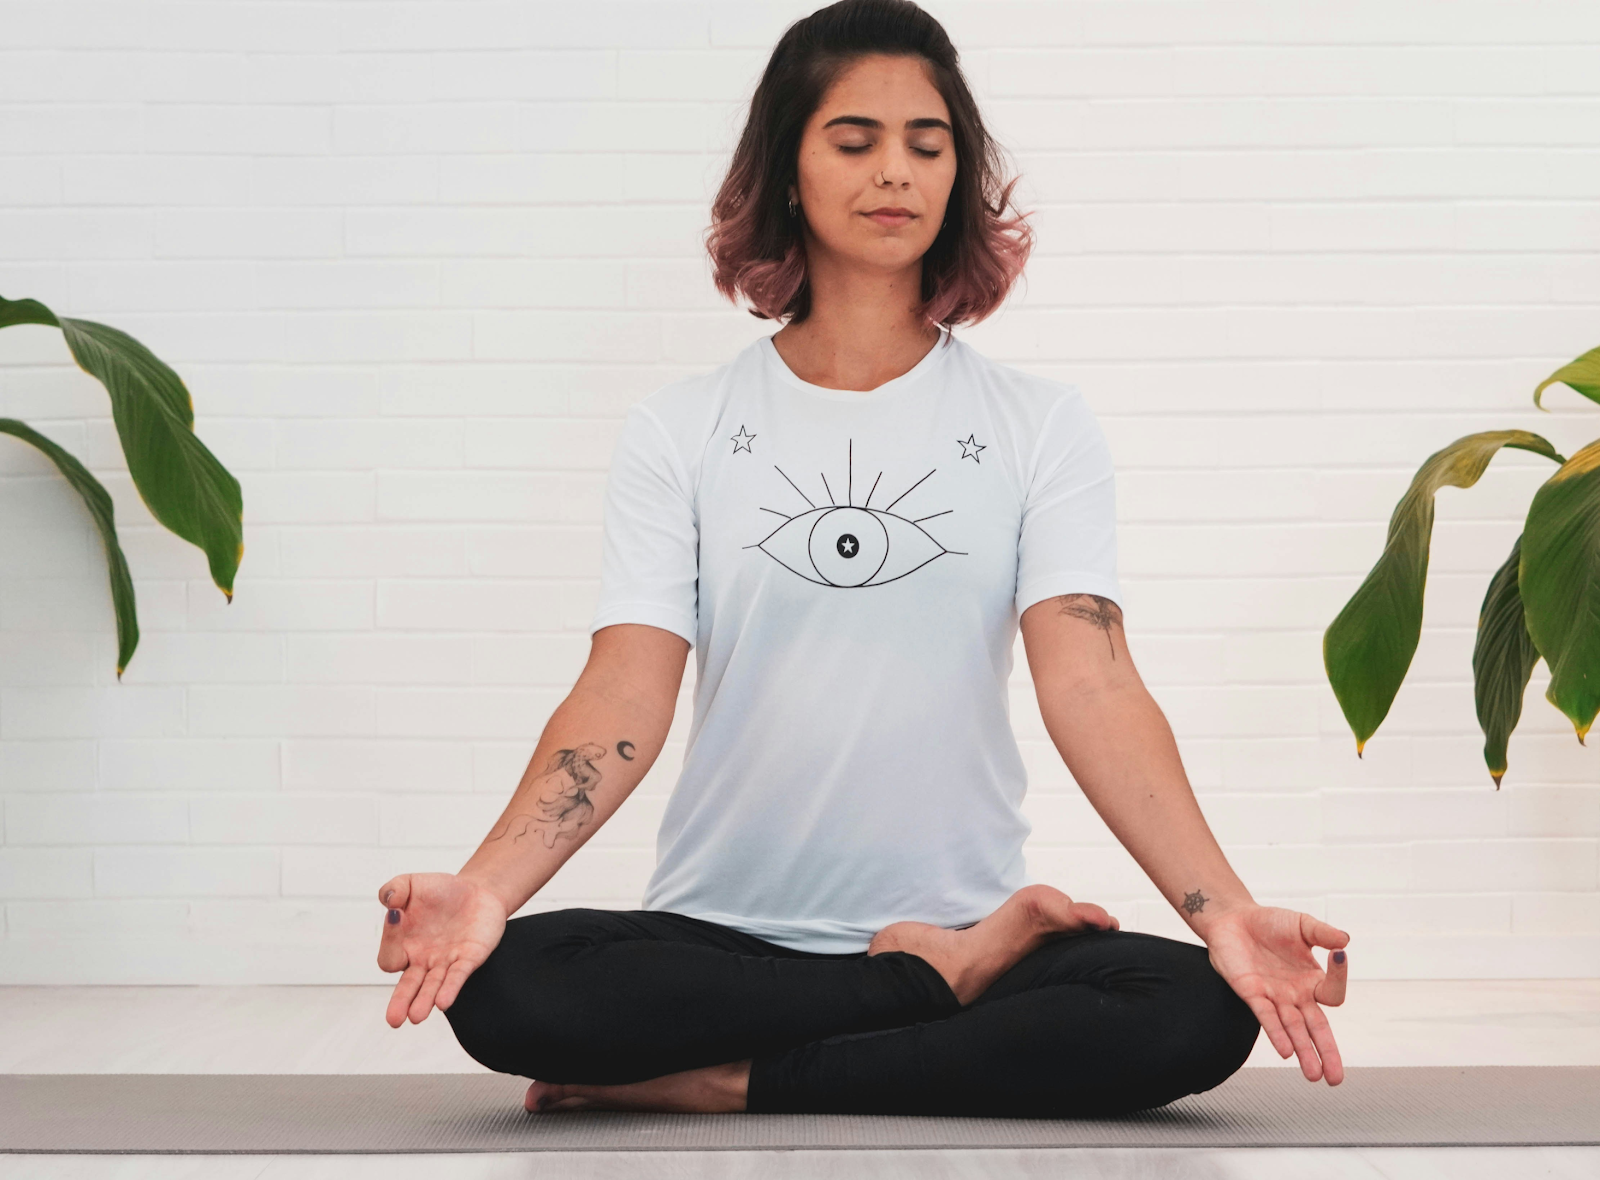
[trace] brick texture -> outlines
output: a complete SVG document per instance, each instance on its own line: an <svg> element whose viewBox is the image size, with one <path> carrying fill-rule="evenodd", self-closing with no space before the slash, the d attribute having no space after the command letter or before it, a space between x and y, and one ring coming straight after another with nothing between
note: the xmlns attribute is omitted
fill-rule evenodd
<svg viewBox="0 0 1600 1180"><path fill-rule="evenodd" d="M244 483L247 550L232 607L208 584L200 554L156 527L128 482L102 393L43 327L0 332L0 414L24 418L81 454L112 488L138 587L144 643L119 686L99 546L80 505L38 454L0 442L0 982L374 981L375 888L392 872L457 866L511 787L542 724L581 664L598 575L600 488L623 411L665 381L718 364L769 327L717 301L700 252L708 203L766 51L805 4L763 0L306 2L5 1L0 23L0 292L124 327L177 367L193 392L200 433ZM1567 452L1600 432L1600 413L1561 390L1538 415L1527 394L1554 365L1600 343L1600 7L1575 0L1236 3L1231 0L953 0L929 4L954 36L989 119L1018 164L1040 239L1028 281L1002 313L964 335L997 359L1082 386L1105 425L1117 460L1130 643L1175 727L1207 816L1256 893L1348 924L1357 975L1600 975L1600 764L1533 689L1499 795L1479 762L1468 667L1478 602L1545 467L1533 455L1505 454L1476 490L1441 495L1426 636L1390 719L1359 762L1320 668L1320 633L1380 550L1388 513L1425 455L1474 429L1537 428ZM1178 922L1087 805L1044 734L1019 657L1013 712L1032 778L1033 872L1148 929L1176 933ZM637 796L532 906L636 902L689 720L681 706L670 746Z"/></svg>

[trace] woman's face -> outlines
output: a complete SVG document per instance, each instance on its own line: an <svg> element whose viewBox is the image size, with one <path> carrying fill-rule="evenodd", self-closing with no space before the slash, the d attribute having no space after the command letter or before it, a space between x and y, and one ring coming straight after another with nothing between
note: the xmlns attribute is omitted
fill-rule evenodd
<svg viewBox="0 0 1600 1180"><path fill-rule="evenodd" d="M941 228L957 168L948 108L920 58L871 54L847 66L827 92L803 131L798 156L798 187L791 195L799 204L815 250L818 246L841 261L890 270L905 269L927 252Z"/></svg>

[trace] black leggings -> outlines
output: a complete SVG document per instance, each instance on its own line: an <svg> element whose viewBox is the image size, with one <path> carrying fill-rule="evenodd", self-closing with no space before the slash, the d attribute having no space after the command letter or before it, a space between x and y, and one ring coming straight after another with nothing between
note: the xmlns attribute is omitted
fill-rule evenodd
<svg viewBox="0 0 1600 1180"><path fill-rule="evenodd" d="M1025 958L965 1008L930 964L909 952L818 954L788 949L710 922L666 912L571 909L513 919L500 945L467 982L446 1016L465 1051L490 1069L555 1083L622 1084L715 1064L752 1059L746 1107L751 1111L1061 1116L1121 1112L1153 1107L1218 1085L1243 1065L1259 1030L1253 1014L1211 967L1203 948L1146 934L1110 931L1056 939Z"/></svg>

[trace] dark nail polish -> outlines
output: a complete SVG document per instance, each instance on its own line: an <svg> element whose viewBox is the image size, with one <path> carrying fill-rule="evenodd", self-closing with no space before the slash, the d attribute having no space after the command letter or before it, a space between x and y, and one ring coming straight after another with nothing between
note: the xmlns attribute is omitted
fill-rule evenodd
<svg viewBox="0 0 1600 1180"><path fill-rule="evenodd" d="M392 925L401 923L401 912L397 909L389 909L387 917L388 923Z"/></svg>
<svg viewBox="0 0 1600 1180"><path fill-rule="evenodd" d="M1332 961L1336 964L1344 964L1346 960L1346 953L1342 950L1335 950L1332 954Z"/></svg>

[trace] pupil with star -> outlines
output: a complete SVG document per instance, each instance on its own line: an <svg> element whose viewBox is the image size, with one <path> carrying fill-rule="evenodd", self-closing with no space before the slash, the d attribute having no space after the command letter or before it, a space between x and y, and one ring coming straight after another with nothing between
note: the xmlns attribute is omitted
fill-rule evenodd
<svg viewBox="0 0 1600 1180"><path fill-rule="evenodd" d="M1170 726L1133 664L1117 574L1114 475L1106 439L1077 388L991 361L953 333L998 311L1026 263L1034 235L943 26L909 0L839 0L790 25L767 61L711 214L707 242L716 289L776 329L714 370L669 383L628 409L606 481L601 569L586 666L550 718L503 813L459 873L403 873L381 886L380 967L400 974L386 1016L394 1027L441 1010L462 1047L486 1068L527 1078L526 1109L1075 1117L1142 1111L1217 1086L1242 1066L1261 1032L1311 1080L1339 1084L1344 1070L1324 1008L1344 1000L1347 934L1306 913L1259 904L1232 868L1195 800ZM1044 725L1073 780L1198 942L1132 931L1082 893L1093 867L1072 860L1027 864L1026 773L1010 718L1007 683L1020 630ZM657 833L655 870L636 909L522 909L629 797L666 748L690 651L697 647L692 724ZM595 856L581 865L599 897L615 897L614 871Z"/></svg>

